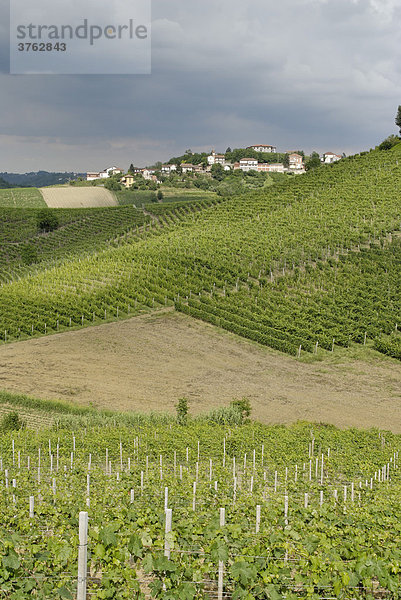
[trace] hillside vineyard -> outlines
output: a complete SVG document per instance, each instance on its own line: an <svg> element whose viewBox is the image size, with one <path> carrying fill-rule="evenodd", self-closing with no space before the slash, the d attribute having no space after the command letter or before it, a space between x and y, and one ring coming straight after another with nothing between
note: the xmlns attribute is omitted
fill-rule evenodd
<svg viewBox="0 0 401 600"><path fill-rule="evenodd" d="M85 419L61 422L58 429L5 434L0 441L1 498L0 584L6 598L73 598L82 583L91 599L209 599L214 598L312 600L332 598L371 600L400 598L400 526L399 521L401 481L398 460L401 437L376 431L340 431L326 425L264 426L250 423L240 426L221 426L204 419L179 427L174 419L134 419L127 416L121 421L97 418L97 424ZM83 570L77 573L77 551L85 543ZM80 512L89 526L78 538Z"/></svg>
<svg viewBox="0 0 401 600"><path fill-rule="evenodd" d="M44 263L4 282L0 290L0 330L4 341L56 331L75 326L84 326L100 320L130 316L143 310L172 306L178 310L275 349L297 355L305 352L333 351L337 345L346 346L353 342L365 344L373 339L378 350L400 359L401 345L398 326L401 321L401 249L400 240L401 154L399 146L389 151L373 151L362 156L348 158L284 184L279 183L266 190L207 204L202 210L173 209L165 217L154 214L139 235L130 235L129 230L113 245L101 246L86 256L66 256L56 263Z"/></svg>

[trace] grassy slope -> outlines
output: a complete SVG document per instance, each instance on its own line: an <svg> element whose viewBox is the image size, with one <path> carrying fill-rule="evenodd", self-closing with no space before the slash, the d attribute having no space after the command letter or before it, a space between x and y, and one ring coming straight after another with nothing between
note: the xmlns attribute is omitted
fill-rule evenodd
<svg viewBox="0 0 401 600"><path fill-rule="evenodd" d="M40 192L37 188L14 188L10 189L0 189L0 208L35 208L46 207L46 204Z"/></svg>
<svg viewBox="0 0 401 600"><path fill-rule="evenodd" d="M195 189L190 189L170 188L162 186L163 198L163 203L172 202L190 202L197 201L214 200L218 198L217 193ZM141 190L123 190L114 193L120 205L133 205L140 207L144 204L151 202L156 193L155 191Z"/></svg>

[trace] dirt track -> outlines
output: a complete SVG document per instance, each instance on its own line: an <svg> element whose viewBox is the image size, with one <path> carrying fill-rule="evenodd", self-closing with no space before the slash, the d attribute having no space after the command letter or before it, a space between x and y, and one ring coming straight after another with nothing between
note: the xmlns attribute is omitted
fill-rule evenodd
<svg viewBox="0 0 401 600"><path fill-rule="evenodd" d="M117 202L111 192L101 187L72 187L57 187L41 188L40 190L48 207L53 208L84 208L101 207L116 206Z"/></svg>
<svg viewBox="0 0 401 600"><path fill-rule="evenodd" d="M247 396L252 402L253 416L265 422L287 422L300 419L330 422L340 426L379 427L401 433L401 365L392 360L378 357L367 362L348 358L305 364L273 351L257 346L179 314L169 313L140 316L125 322L116 323L0 347L0 388L27 393L37 397L66 399L79 403L124 410L173 410L178 398L184 396L190 399L191 412L198 413L220 405L226 405L235 397Z"/></svg>

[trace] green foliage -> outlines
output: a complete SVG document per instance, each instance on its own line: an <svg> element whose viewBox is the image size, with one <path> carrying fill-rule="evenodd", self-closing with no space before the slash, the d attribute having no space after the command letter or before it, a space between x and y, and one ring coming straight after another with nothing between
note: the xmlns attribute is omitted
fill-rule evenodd
<svg viewBox="0 0 401 600"><path fill-rule="evenodd" d="M400 138L394 135L390 135L378 146L379 150L389 150L395 146L396 145L400 143Z"/></svg>
<svg viewBox="0 0 401 600"><path fill-rule="evenodd" d="M4 432L7 431L17 431L21 429L25 428L26 424L19 416L18 412L14 411L8 413L3 416L0 426L0 430Z"/></svg>
<svg viewBox="0 0 401 600"><path fill-rule="evenodd" d="M211 170L212 177L218 181L222 181L224 177L224 167L220 164L216 164L212 165Z"/></svg>
<svg viewBox="0 0 401 600"><path fill-rule="evenodd" d="M136 228L150 221L149 217L145 216L142 211L136 210L131 207L110 207L91 209L53 209L57 216L60 224L59 228L43 236L37 227L38 211L26 209L0 209L0 280L8 279L14 274L18 277L22 266L27 266L41 262L53 262L58 259L79 254L86 254L103 246L120 236L132 231L136 233Z"/></svg>
<svg viewBox="0 0 401 600"><path fill-rule="evenodd" d="M188 399L184 398L180 398L176 406L177 420L180 426L181 425L186 425L187 423L189 407L188 404Z"/></svg>
<svg viewBox="0 0 401 600"><path fill-rule="evenodd" d="M164 198L164 194L163 194L162 190L159 189L157 192L157 200L159 200L159 201L163 199Z"/></svg>
<svg viewBox="0 0 401 600"><path fill-rule="evenodd" d="M0 173L0 177L2 177L16 188L20 187L27 188L38 188L63 184L66 184L75 179L77 175L72 172L55 172L39 171L37 172L33 172L21 174L19 173L8 173L6 172ZM86 174L81 174L80 179L84 176L86 177Z"/></svg>
<svg viewBox="0 0 401 600"><path fill-rule="evenodd" d="M312 170L318 168L322 165L319 154L316 152L312 152L311 156L310 157L306 162L305 166L307 171Z"/></svg>
<svg viewBox="0 0 401 600"><path fill-rule="evenodd" d="M251 412L251 405L249 399L243 398L240 400L233 400L228 407L220 407L209 412L206 417L210 422L222 425L234 425L239 426L249 421L249 419Z"/></svg>
<svg viewBox="0 0 401 600"><path fill-rule="evenodd" d="M59 220L56 211L48 208L47 208L40 211L37 216L37 224L39 232L50 232L56 230L59 226Z"/></svg>
<svg viewBox="0 0 401 600"><path fill-rule="evenodd" d="M395 120L396 125L399 127L400 131L400 136L401 134L401 104L398 108L397 113Z"/></svg>
<svg viewBox="0 0 401 600"><path fill-rule="evenodd" d="M110 191L121 191L122 188L120 182L119 184L119 179L117 176L113 176L106 179L104 185L105 188Z"/></svg>
<svg viewBox="0 0 401 600"><path fill-rule="evenodd" d="M35 188L16 188L12 186L8 189L0 189L0 209L5 208L35 208L46 207L46 204L40 191Z"/></svg>
<svg viewBox="0 0 401 600"><path fill-rule="evenodd" d="M11 184L6 181L1 177L0 178L0 189L5 189L14 188L15 186Z"/></svg>
<svg viewBox="0 0 401 600"><path fill-rule="evenodd" d="M178 165L182 163L186 163L190 162L195 165L202 164L207 165L207 159L208 153L190 153L187 151L183 156L173 157L168 160L167 164L176 164ZM160 166L161 168L161 163Z"/></svg>
<svg viewBox="0 0 401 600"><path fill-rule="evenodd" d="M224 562L224 596L246 600L337 598L360 600L379 598L400 599L401 570L399 511L401 482L397 456L401 447L401 437L390 432L342 430L316 423L268 426L250 422L238 427L233 423L218 425L207 419L196 419L184 427L174 427L173 420L158 423L144 418L143 422L91 424L72 429L10 432L0 435L0 453L5 469L0 505L0 584L7 597L25 600L32 597L72 599L76 593L78 534L78 514L81 509L89 512L87 595L99 599L143 600L151 594L155 600L205 600L216 591L219 560ZM168 491L168 506L172 508L172 532L165 534L165 487ZM27 499L34 494L35 515L29 519ZM219 526L219 507L225 507L225 525ZM257 505L261 511L259 531L255 530ZM172 555L163 556L166 538ZM87 504L88 456L91 461ZM382 480L384 468L389 469L389 479ZM193 492L196 479L195 507L193 511ZM40 486L37 479L40 453ZM130 503L130 490L136 497ZM289 507L285 515L285 496Z"/></svg>
<svg viewBox="0 0 401 600"><path fill-rule="evenodd" d="M374 348L380 352L386 355L396 359L401 360L401 337L399 334L388 337L384 337L376 338L374 342Z"/></svg>
<svg viewBox="0 0 401 600"><path fill-rule="evenodd" d="M238 162L243 158L253 158L258 160L258 162L265 163L283 163L286 154L282 153L259 152L252 149L248 149L240 148L242 149L227 150L225 156L226 160L231 163Z"/></svg>
<svg viewBox="0 0 401 600"><path fill-rule="evenodd" d="M242 415L240 411L235 407L231 405L228 407L220 407L212 410L208 414L206 418L212 423L219 425L223 425L238 426L242 425L243 421Z"/></svg>
<svg viewBox="0 0 401 600"><path fill-rule="evenodd" d="M231 407L235 409L236 410L238 410L241 416L242 423L249 419L252 410L250 401L246 398L243 398L239 400L233 400L231 403Z"/></svg>
<svg viewBox="0 0 401 600"><path fill-rule="evenodd" d="M31 244L26 244L21 246L21 258L22 262L26 265L31 265L38 262L38 253L36 248Z"/></svg>
<svg viewBox="0 0 401 600"><path fill-rule="evenodd" d="M399 144L390 151L372 151L361 157L351 157L304 175L218 202L212 200L166 207L172 189L164 188L165 202L146 206L152 226L128 235L94 255L72 257L61 264L41 265L36 274L28 278L18 278L0 288L0 329L7 332L7 340L46 333L64 328L86 325L100 319L112 319L162 307L169 306L255 342L295 356L308 352L332 351L333 347L363 342L391 332L399 321L400 289L399 283L400 243L388 234L399 229L399 198L401 193L400 148ZM226 181L258 186L261 182L258 175L232 174ZM11 228L7 225L5 232L10 243ZM15 252L13 244L8 243L9 252ZM50 249L57 254L57 245Z"/></svg>

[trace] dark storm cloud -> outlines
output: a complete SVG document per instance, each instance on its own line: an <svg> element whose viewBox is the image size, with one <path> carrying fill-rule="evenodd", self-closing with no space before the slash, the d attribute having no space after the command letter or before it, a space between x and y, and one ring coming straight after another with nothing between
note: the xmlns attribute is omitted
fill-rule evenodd
<svg viewBox="0 0 401 600"><path fill-rule="evenodd" d="M299 148L350 152L372 146L394 130L393 122L396 106L401 103L401 12L394 0L254 0L249 4L235 0L205 0L201 3L172 0L153 0L153 75L145 76L0 76L0 170L29 170L38 168L82 170L100 168L111 162L127 166L131 161L142 164L169 157L188 148L209 150L212 146L220 149L257 143L274 143L282 150ZM6 20L2 18L0 47L2 71L8 60Z"/></svg>

